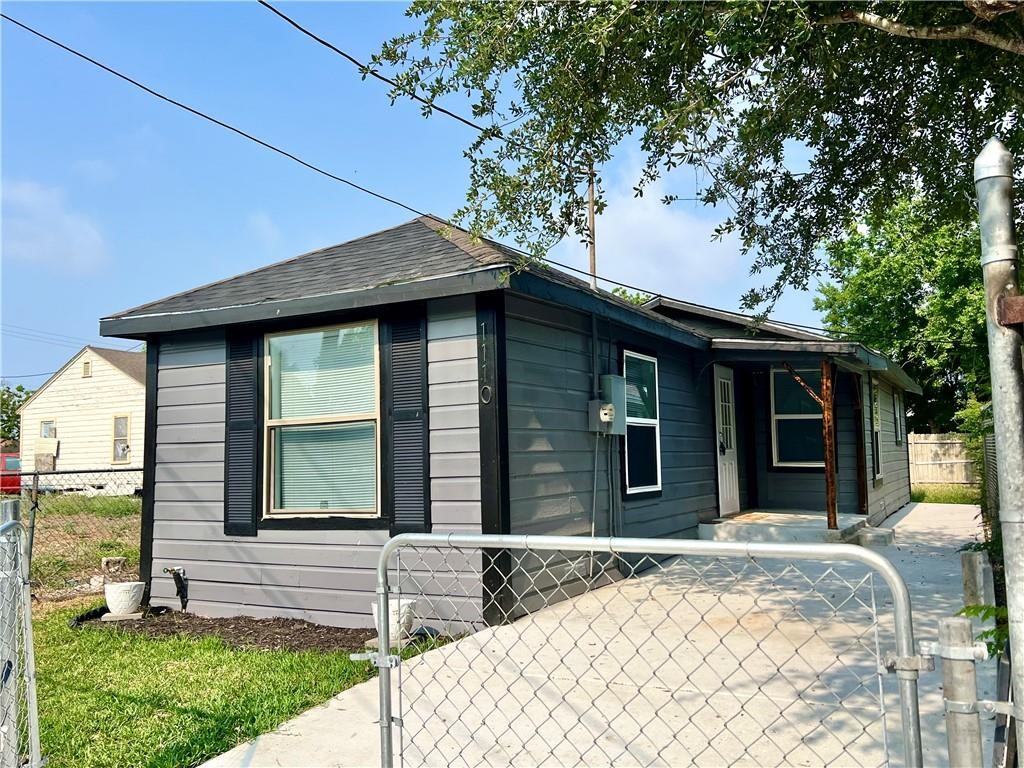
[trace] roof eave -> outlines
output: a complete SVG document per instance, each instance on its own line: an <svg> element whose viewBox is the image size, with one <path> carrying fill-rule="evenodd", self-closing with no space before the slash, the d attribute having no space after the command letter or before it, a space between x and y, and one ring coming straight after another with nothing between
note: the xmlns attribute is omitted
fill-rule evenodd
<svg viewBox="0 0 1024 768"><path fill-rule="evenodd" d="M712 339L711 346L713 350L740 352L761 352L776 353L817 354L844 357L863 370L878 373L904 390L918 395L922 394L922 389L902 368L879 353L857 342L813 340L719 339Z"/></svg>
<svg viewBox="0 0 1024 768"><path fill-rule="evenodd" d="M374 306L476 293L507 287L508 265L494 265L486 268L437 277L316 296L190 311L101 318L100 335L139 339L154 334L202 329L251 322L344 311Z"/></svg>
<svg viewBox="0 0 1024 768"><path fill-rule="evenodd" d="M628 307L585 289L575 287L540 274L527 271L518 271L510 274L510 287L528 295L590 313L596 316L624 324L648 333L670 339L690 348L706 350L710 345L710 340L684 328L670 318L651 314L638 308Z"/></svg>

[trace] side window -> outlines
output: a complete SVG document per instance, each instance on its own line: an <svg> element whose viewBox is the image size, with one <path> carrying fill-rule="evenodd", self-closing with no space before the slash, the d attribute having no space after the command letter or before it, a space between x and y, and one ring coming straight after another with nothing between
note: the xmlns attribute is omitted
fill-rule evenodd
<svg viewBox="0 0 1024 768"><path fill-rule="evenodd" d="M130 446L129 442L130 430L130 417L127 415L115 415L113 418L113 430L112 463L126 463L130 461Z"/></svg>
<svg viewBox="0 0 1024 768"><path fill-rule="evenodd" d="M379 375L377 322L370 322L268 335L266 365L267 396L264 440L267 459L268 515L348 515L379 516Z"/></svg>
<svg viewBox="0 0 1024 768"><path fill-rule="evenodd" d="M40 421L40 438L47 439L52 439L57 437L55 421L51 420Z"/></svg>
<svg viewBox="0 0 1024 768"><path fill-rule="evenodd" d="M870 380L871 402L872 454L873 478L878 481L883 477L880 446L881 444L881 419L880 396L879 388L877 383L873 378Z"/></svg>
<svg viewBox="0 0 1024 768"><path fill-rule="evenodd" d="M824 441L822 431L822 409L786 369L772 369L771 387L773 466L790 467L824 467ZM797 370L801 379L818 392L821 387L821 372L816 369Z"/></svg>
<svg viewBox="0 0 1024 768"><path fill-rule="evenodd" d="M902 405L901 398L898 392L894 391L892 394L892 399L894 422L894 432L896 445L902 444L903 440L903 417L904 415Z"/></svg>
<svg viewBox="0 0 1024 768"><path fill-rule="evenodd" d="M92 376L92 362L87 360L82 362L82 377L88 378Z"/></svg>
<svg viewBox="0 0 1024 768"><path fill-rule="evenodd" d="M626 351L624 355L624 377L626 381L626 423L627 429L625 442L626 494L657 491L661 491L661 469L657 358Z"/></svg>

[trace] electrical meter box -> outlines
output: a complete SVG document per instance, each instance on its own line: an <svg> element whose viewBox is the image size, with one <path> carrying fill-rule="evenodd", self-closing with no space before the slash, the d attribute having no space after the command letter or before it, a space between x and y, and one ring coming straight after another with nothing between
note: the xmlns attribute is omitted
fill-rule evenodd
<svg viewBox="0 0 1024 768"><path fill-rule="evenodd" d="M591 401L589 411L591 431L604 434L619 435L624 435L626 430L625 380L622 376L614 375L601 375L599 381L599 399Z"/></svg>

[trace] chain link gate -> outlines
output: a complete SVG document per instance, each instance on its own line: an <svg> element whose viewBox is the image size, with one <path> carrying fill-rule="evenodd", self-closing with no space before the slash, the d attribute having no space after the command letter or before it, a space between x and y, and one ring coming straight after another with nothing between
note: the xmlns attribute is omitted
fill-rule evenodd
<svg viewBox="0 0 1024 768"><path fill-rule="evenodd" d="M378 572L378 630L404 650L379 653L382 766L392 766L395 750L404 765L719 765L890 764L923 765L909 593L900 575L883 556L852 545L732 543L688 540L437 534L407 534L393 538L382 551Z"/></svg>

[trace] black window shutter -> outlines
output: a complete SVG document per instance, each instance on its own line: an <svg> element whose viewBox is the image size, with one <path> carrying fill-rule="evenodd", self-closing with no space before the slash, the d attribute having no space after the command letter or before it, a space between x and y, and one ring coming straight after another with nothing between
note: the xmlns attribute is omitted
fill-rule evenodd
<svg viewBox="0 0 1024 768"><path fill-rule="evenodd" d="M262 404L260 337L250 334L229 335L227 341L224 522L224 534L234 536L256 536L260 504L259 481L260 449L260 411Z"/></svg>
<svg viewBox="0 0 1024 768"><path fill-rule="evenodd" d="M387 475L388 489L392 504L392 533L413 532L430 532L429 495L428 414L426 335L426 320L421 316L394 320L390 324L390 342L385 374L388 384L386 409L389 414L389 425L390 471Z"/></svg>

